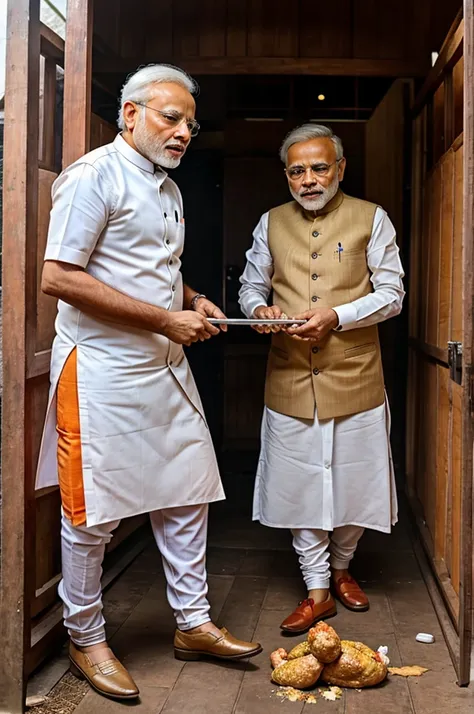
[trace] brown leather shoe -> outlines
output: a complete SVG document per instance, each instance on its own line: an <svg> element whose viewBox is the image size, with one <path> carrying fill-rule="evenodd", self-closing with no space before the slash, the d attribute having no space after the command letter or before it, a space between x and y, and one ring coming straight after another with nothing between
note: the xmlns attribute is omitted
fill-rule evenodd
<svg viewBox="0 0 474 714"><path fill-rule="evenodd" d="M71 641L69 650L70 670L77 678L86 680L98 693L114 699L133 699L139 697L139 689L125 668L117 659L109 648L104 649L105 660L94 663L92 657L78 649ZM97 651L92 654L97 656Z"/></svg>
<svg viewBox="0 0 474 714"><path fill-rule="evenodd" d="M315 604L312 598L305 599L299 605L281 624L280 628L285 631L297 634L305 632L317 622L321 620L334 616L337 612L336 604L330 592L325 602Z"/></svg>
<svg viewBox="0 0 474 714"><path fill-rule="evenodd" d="M259 654L262 650L260 643L243 641L235 638L228 632L226 628L221 628L221 634L220 638L211 632L190 634L176 629L174 640L174 650L175 658L186 661L194 660L198 660L204 657L209 657L226 660L237 660L253 656Z"/></svg>
<svg viewBox="0 0 474 714"><path fill-rule="evenodd" d="M362 590L354 578L351 575L342 577L337 580L333 579L333 587L337 597L344 606L350 610L355 611L367 611L370 607L368 598Z"/></svg>

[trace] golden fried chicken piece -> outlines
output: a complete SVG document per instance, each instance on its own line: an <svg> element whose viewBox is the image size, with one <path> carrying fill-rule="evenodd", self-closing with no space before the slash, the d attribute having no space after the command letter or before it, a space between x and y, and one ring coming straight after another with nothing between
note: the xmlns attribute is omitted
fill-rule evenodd
<svg viewBox="0 0 474 714"><path fill-rule="evenodd" d="M306 640L292 648L288 654L287 659L291 660L311 654L313 655L309 642Z"/></svg>
<svg viewBox="0 0 474 714"><path fill-rule="evenodd" d="M288 661L284 661L272 671L272 679L276 684L293 687L299 689L305 689L314 686L318 680L324 666L311 654Z"/></svg>
<svg viewBox="0 0 474 714"><path fill-rule="evenodd" d="M338 658L341 653L341 641L335 630L331 626L324 622L319 622L316 626L310 629L308 635L308 641L311 653L322 663L327 664L334 662Z"/></svg>
<svg viewBox="0 0 474 714"><path fill-rule="evenodd" d="M328 684L342 687L355 688L361 688L375 686L386 678L388 671L387 667L382 661L380 655L362 643L342 640L341 644L342 654L335 662L325 665L322 675L322 680Z"/></svg>
<svg viewBox="0 0 474 714"><path fill-rule="evenodd" d="M287 652L284 648L279 648L272 652L270 656L271 665L273 669L277 668L279 665L288 660L289 656Z"/></svg>

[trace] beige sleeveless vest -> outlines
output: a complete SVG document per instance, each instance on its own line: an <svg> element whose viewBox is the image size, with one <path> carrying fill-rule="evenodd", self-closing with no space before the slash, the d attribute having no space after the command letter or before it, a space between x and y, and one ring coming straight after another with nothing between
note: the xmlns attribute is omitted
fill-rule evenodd
<svg viewBox="0 0 474 714"><path fill-rule="evenodd" d="M340 191L318 214L306 212L295 200L270 211L268 234L270 251L274 262L272 285L274 295L273 302L290 316L317 307L332 307L351 302L373 291L366 256L366 248L371 235L376 205L347 196ZM313 419L316 404L319 419L341 417L367 410L383 404L384 398L384 382L377 326L332 332L317 346L310 342L297 341L282 333L273 335L267 368L265 404L273 410L293 417Z"/></svg>

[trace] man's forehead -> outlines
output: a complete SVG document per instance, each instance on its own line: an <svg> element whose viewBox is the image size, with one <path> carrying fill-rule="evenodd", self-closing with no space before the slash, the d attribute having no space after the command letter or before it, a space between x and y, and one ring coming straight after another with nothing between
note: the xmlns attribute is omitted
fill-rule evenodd
<svg viewBox="0 0 474 714"><path fill-rule="evenodd" d="M155 101L155 103L168 104L173 104L181 107L185 106L189 109L195 109L195 100L189 91L179 84L172 82L155 83L151 89L151 94L150 101Z"/></svg>
<svg viewBox="0 0 474 714"><path fill-rule="evenodd" d="M330 163L334 161L336 157L336 149L331 139L327 137L321 137L293 144L288 151L288 164L298 163L302 161L317 161Z"/></svg>

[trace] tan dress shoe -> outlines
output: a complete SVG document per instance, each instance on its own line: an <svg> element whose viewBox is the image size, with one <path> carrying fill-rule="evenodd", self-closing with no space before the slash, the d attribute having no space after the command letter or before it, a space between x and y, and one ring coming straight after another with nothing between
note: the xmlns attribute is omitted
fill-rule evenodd
<svg viewBox="0 0 474 714"><path fill-rule="evenodd" d="M228 632L225 627L220 630L222 636L218 636L211 632L190 634L176 629L174 640L174 654L177 659L187 661L194 660L198 660L204 657L208 657L226 660L237 660L253 656L259 654L262 650L260 643L243 641L235 638Z"/></svg>
<svg viewBox="0 0 474 714"><path fill-rule="evenodd" d="M69 654L70 662L70 670L77 678L87 680L93 689L101 694L114 699L133 699L139 697L139 689L125 668L117 659L109 648L104 648L102 656L107 657L102 661L94 662L98 655L98 650L90 654L83 652L70 642Z"/></svg>
<svg viewBox="0 0 474 714"><path fill-rule="evenodd" d="M349 576L342 577L337 580L333 579L333 587L337 597L344 606L350 610L355 611L368 611L370 606L368 598L353 577L349 575Z"/></svg>
<svg viewBox="0 0 474 714"><path fill-rule="evenodd" d="M316 623L321 620L334 616L337 612L336 604L332 596L329 593L327 598L324 602L315 604L313 599L309 598L302 601L296 609L281 623L280 628L285 631L297 634L304 633Z"/></svg>

